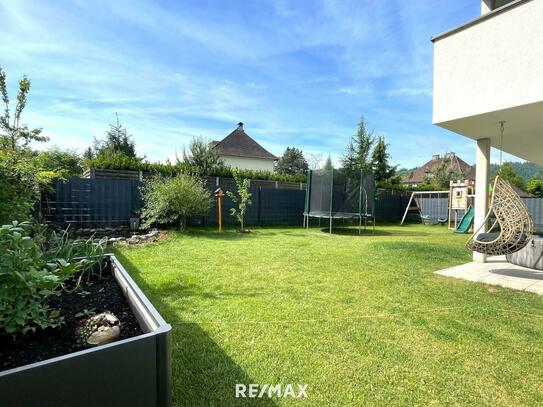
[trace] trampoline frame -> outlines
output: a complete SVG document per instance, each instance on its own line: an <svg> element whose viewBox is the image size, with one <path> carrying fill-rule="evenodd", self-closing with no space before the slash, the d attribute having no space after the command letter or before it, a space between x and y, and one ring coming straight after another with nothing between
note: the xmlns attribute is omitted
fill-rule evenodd
<svg viewBox="0 0 543 407"><path fill-rule="evenodd" d="M359 219L358 230L361 235L362 229L366 232L369 222L372 227L372 235L375 231L375 197L376 189L375 178L372 179L372 189L370 197L363 181L367 175L373 175L373 173L367 173L360 169L360 175L358 189L358 212L349 212L333 211L334 177L334 169L330 169L330 176L331 181L330 188L330 194L329 211L311 211L310 208L312 185L312 178L313 170L308 170L308 180L306 184L306 188L305 207L303 215L304 228L309 229L309 218L318 218L320 223L321 219L329 219L329 233L332 233L334 219ZM372 201L371 210L372 214L367 212L368 202ZM362 208L363 193L365 193L366 208Z"/></svg>

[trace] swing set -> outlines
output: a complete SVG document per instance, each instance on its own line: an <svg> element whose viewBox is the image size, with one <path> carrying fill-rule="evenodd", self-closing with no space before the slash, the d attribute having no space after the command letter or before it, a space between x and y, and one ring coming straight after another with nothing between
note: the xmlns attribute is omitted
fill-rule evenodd
<svg viewBox="0 0 543 407"><path fill-rule="evenodd" d="M413 191L411 195L407 206L401 221L402 226L410 213L414 213L425 224L439 224L443 225L448 222L449 200L449 191Z"/></svg>

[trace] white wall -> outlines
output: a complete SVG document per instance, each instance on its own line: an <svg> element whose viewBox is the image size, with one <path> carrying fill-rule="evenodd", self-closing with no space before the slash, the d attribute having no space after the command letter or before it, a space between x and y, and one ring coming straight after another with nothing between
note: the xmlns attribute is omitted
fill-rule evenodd
<svg viewBox="0 0 543 407"><path fill-rule="evenodd" d="M227 166L236 167L236 168L253 170L270 171L274 171L274 161L269 159L253 158L233 156L221 156L222 159Z"/></svg>
<svg viewBox="0 0 543 407"><path fill-rule="evenodd" d="M433 123L440 123L493 111L539 102L543 100L543 0L533 0L512 8L460 31L434 41L434 90Z"/></svg>

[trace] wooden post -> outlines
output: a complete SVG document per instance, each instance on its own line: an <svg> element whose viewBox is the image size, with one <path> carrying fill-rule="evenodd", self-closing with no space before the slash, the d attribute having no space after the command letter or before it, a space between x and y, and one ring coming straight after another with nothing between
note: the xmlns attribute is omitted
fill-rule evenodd
<svg viewBox="0 0 543 407"><path fill-rule="evenodd" d="M222 231L222 198L224 195L223 189L219 188L214 192L215 197L217 197L218 205L218 219L219 233L223 232Z"/></svg>

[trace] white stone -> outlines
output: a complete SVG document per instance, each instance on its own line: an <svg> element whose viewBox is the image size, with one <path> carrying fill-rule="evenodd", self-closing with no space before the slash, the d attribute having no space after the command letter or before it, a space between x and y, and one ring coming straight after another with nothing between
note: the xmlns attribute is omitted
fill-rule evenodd
<svg viewBox="0 0 543 407"><path fill-rule="evenodd" d="M101 325L103 326L98 327L97 331L91 334L87 340L88 345L100 345L112 342L118 339L120 335L120 328L118 325L112 326L107 326Z"/></svg>

